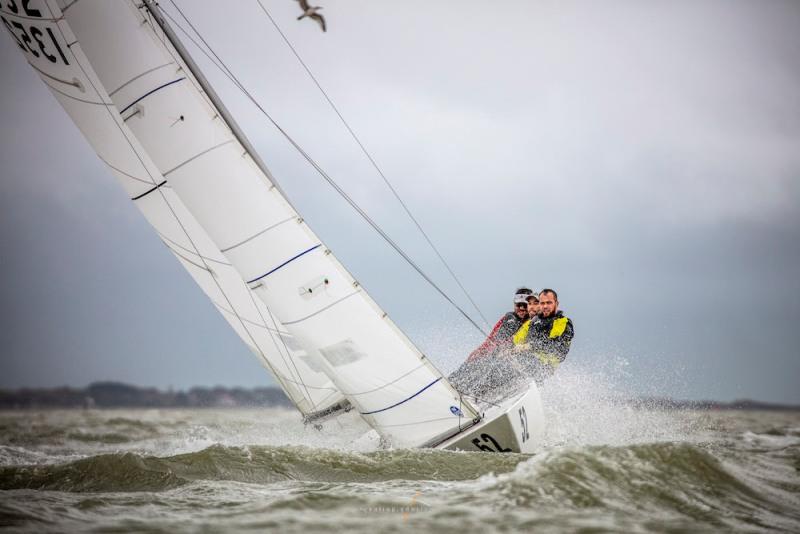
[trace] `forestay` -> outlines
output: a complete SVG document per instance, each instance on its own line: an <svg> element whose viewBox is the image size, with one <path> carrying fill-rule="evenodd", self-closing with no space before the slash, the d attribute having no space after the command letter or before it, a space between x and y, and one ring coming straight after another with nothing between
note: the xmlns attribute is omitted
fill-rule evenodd
<svg viewBox="0 0 800 534"><path fill-rule="evenodd" d="M149 9L133 1L116 3L99 0L83 0L70 4L58 26L71 46L63 49L85 71L98 75L91 85L108 88L112 105L97 106L125 128L126 140L147 158L146 183L122 179L135 202L146 212L155 197L174 194L210 239L213 257L232 267L256 297L254 309L268 308L307 353L304 367L300 382L308 384L305 377L325 374L366 420L396 446L419 446L436 443L476 421L478 415L391 321L341 265L285 199L234 123L150 2ZM76 77L74 66L65 73L46 65L63 81ZM143 173L129 162L124 174L141 178ZM70 98L64 106L78 107ZM42 78L53 87L51 77Z"/></svg>
<svg viewBox="0 0 800 534"><path fill-rule="evenodd" d="M182 203L124 121L113 101L91 67L57 5L31 2L19 3L3 2L0 6L4 23L11 31L30 63L105 163L117 177L125 190L168 248L178 259L240 337L270 370L293 403L308 417L346 403L343 396L307 355L261 300L255 297L238 273ZM143 331L136 331L137 325L131 325L137 335L148 335ZM175 63L165 69L177 71ZM130 6L118 5L126 11Z"/></svg>

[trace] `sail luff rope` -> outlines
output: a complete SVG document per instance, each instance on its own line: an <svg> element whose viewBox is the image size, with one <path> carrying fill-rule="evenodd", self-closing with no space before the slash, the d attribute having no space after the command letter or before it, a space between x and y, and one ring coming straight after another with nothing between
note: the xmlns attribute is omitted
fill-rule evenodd
<svg viewBox="0 0 800 534"><path fill-rule="evenodd" d="M270 21L306 72L317 87L351 136L403 209L453 279L481 318L488 327L489 323L477 304L421 225L417 218L413 215L409 208L368 150L366 148L312 72L296 50L263 4L261 0L256 0L261 9Z"/></svg>
<svg viewBox="0 0 800 534"><path fill-rule="evenodd" d="M423 271L381 228L299 145L272 117L260 104L229 69L225 63L214 51L179 8L173 0L170 0L174 7L179 12L216 60L212 59L209 55L185 29L166 11L162 11L198 48L240 90L303 157L366 222L435 290L460 313L471 324L481 333L485 336L489 335Z"/></svg>

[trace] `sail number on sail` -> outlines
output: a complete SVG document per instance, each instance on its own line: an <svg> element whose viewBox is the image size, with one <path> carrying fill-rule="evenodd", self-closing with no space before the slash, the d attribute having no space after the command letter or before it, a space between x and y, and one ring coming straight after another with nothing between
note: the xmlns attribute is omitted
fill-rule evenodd
<svg viewBox="0 0 800 534"><path fill-rule="evenodd" d="M63 62L64 66L70 64L53 30L53 24L32 24L29 19L34 18L43 19L40 9L34 9L29 6L29 0L21 0L18 5L17 0L5 0L0 5L0 9L3 13L0 18L19 46L27 54L32 55L36 58L45 57L52 63ZM16 20L15 14L21 20Z"/></svg>

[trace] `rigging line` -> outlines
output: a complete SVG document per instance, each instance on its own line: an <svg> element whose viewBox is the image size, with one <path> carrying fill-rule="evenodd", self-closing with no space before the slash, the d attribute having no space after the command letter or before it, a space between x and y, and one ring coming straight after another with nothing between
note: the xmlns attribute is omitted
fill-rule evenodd
<svg viewBox="0 0 800 534"><path fill-rule="evenodd" d="M271 22L306 72L322 94L360 149L387 186L443 265L484 322L488 326L489 322L453 270L429 237L394 187L344 117L306 64L260 0L256 0L261 9Z"/></svg>
<svg viewBox="0 0 800 534"><path fill-rule="evenodd" d="M284 137L331 186L418 274L447 301L472 325L485 336L489 335L423 271L380 227L316 162L300 146L270 115L241 83L192 25L173 0L170 0L207 48L217 61L213 60L205 50L201 47L177 21L165 11L162 12L197 46L199 50L211 60L213 64L223 72L256 107Z"/></svg>
<svg viewBox="0 0 800 534"><path fill-rule="evenodd" d="M170 2L193 31L208 49L220 63L223 67L225 72L230 76L235 78L232 71L225 64L222 60L214 51L202 35L183 12L174 0L170 0ZM175 23L174 19L172 19ZM238 79L237 82L238 85Z"/></svg>
<svg viewBox="0 0 800 534"><path fill-rule="evenodd" d="M204 262L205 266L195 262L188 258L171 247L164 241L165 246L176 256L190 264L202 270L208 272L212 276L217 276ZM204 260L205 258L200 257Z"/></svg>
<svg viewBox="0 0 800 534"><path fill-rule="evenodd" d="M163 241L167 241L173 245L183 250L192 254L197 255L195 252L181 245L175 241L169 238L164 234L157 229L155 229L156 232ZM228 262L226 262L214 259L207 256L201 256L208 261L229 267L232 265ZM167 247L171 249L172 247L165 243Z"/></svg>
<svg viewBox="0 0 800 534"><path fill-rule="evenodd" d="M176 61L180 65L172 50L174 47L170 41L169 45L164 41L167 41L166 33L164 29L160 25L153 22L152 11L151 13L150 5L146 3L147 9L147 15L146 22L148 22L156 35L157 37L159 33L156 28L160 28L164 38L165 39L161 41L164 48ZM296 363L289 350L284 339L279 334L279 338L283 345L287 355L294 368L301 383L305 389L306 394L311 405L312 405L312 409L316 408L316 404L308 391L308 387L303 379L302 375L298 371ZM259 352L262 358L265 362L270 370L277 376L275 377L280 377L280 375L266 357L253 336L247 329L238 313L235 314L242 324L245 330L253 341ZM264 323L264 327L268 329L260 310L255 302L255 298L252 293L249 287L247 287L248 293L254 305L261 316ZM193 76L189 76L188 78L202 96L206 97L206 94L202 87L195 83L193 79ZM269 314L273 324L274 329L277 331L278 329L275 319L268 307L267 308L268 314ZM277 350L284 362L286 366L286 362L279 348L275 342L274 338L271 334L271 339ZM222 289L223 288L219 287L223 295L231 306L231 308L235 311L233 304ZM167 16L180 28L176 21L165 11L160 11ZM209 105L212 109L216 109L212 102L208 101ZM182 28L181 29L191 40L191 36ZM180 11L178 7L173 2L173 6ZM191 69L187 67L187 71L191 74ZM186 21L191 25L187 18ZM202 50L202 48L198 46L198 48ZM193 38L192 40L193 44L194 42ZM178 58L180 55L178 52ZM184 14L184 19L186 18ZM194 243L191 244L194 246ZM302 396L302 390L301 393Z"/></svg>
<svg viewBox="0 0 800 534"><path fill-rule="evenodd" d="M189 263L197 267L209 272L212 276L216 276L216 273L209 268L203 266L196 263L179 252L168 243L167 243L162 236L162 241L168 250L177 256ZM204 260L211 261L215 261L203 256L199 256ZM193 254L194 252L183 249Z"/></svg>
<svg viewBox="0 0 800 534"><path fill-rule="evenodd" d="M274 333L278 333L280 331L275 331L269 327L255 321L249 319L245 317L242 317L242 320L254 326ZM229 309L222 304L214 300L211 300L212 304L220 310L232 315L236 315L234 311Z"/></svg>

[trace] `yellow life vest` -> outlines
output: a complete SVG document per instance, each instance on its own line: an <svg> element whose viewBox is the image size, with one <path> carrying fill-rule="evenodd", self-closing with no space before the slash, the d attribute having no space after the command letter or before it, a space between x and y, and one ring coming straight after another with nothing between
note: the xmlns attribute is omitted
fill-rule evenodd
<svg viewBox="0 0 800 534"><path fill-rule="evenodd" d="M516 345L521 345L525 343L527 338L530 326L532 321L530 319L525 322L513 336L513 343Z"/></svg>
<svg viewBox="0 0 800 534"><path fill-rule="evenodd" d="M557 368L560 363L560 361L556 355L550 354L542 352L533 352L534 356L543 364L552 366L553 369Z"/></svg>
<svg viewBox="0 0 800 534"><path fill-rule="evenodd" d="M550 339L554 338L559 337L563 334L565 330L567 325L568 319L567 317L561 317L556 319L555 319L549 335Z"/></svg>
<svg viewBox="0 0 800 534"><path fill-rule="evenodd" d="M532 322L529 318L514 335L512 339L515 346L522 347L527 344L527 339ZM568 322L568 317L561 317L554 320L549 336L551 339L559 337L564 333ZM538 351L532 354L543 364L552 366L553 369L557 368L560 363L558 356Z"/></svg>
<svg viewBox="0 0 800 534"><path fill-rule="evenodd" d="M549 338L553 339L561 336L565 331L568 321L568 317L561 317L554 320L551 330L549 334ZM516 345L521 345L526 343L532 320L530 319L525 322L513 336L513 343Z"/></svg>

